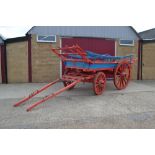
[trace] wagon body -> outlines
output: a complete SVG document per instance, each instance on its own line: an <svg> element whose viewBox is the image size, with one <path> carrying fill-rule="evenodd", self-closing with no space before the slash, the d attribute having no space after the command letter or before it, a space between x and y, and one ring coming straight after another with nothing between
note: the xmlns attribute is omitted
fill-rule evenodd
<svg viewBox="0 0 155 155"><path fill-rule="evenodd" d="M88 59L92 61L91 63L86 61L81 61L83 60L81 56L79 55L68 55L68 58L70 58L70 60L65 60L65 68L80 69L86 71L99 70L106 70L115 69L120 62L122 61L126 61L130 64L134 63L133 62L133 55L123 56L111 56L107 54L101 55L102 54L97 54L93 52L89 51L86 51L87 55L86 56Z"/></svg>
<svg viewBox="0 0 155 155"><path fill-rule="evenodd" d="M62 59L63 62L65 66L65 71L63 77L62 75L63 82L64 80L65 85L68 85L77 79L81 79L82 82L92 82L94 85L94 91L96 95L100 95L104 91L105 87L106 80L108 76L112 77L116 88L120 90L126 88L130 80L131 76L131 67L135 60L132 55L124 56L111 56L107 54L103 54L103 55L90 51L86 51L77 45L70 47L67 46L63 48L52 49L53 52ZM94 82L98 82L100 83L97 91L95 90L97 84ZM100 81L95 81L97 79Z"/></svg>

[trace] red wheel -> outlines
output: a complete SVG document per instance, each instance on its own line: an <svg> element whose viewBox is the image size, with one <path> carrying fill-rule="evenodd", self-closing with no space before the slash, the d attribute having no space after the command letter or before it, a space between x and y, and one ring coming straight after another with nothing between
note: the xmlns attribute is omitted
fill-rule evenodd
<svg viewBox="0 0 155 155"><path fill-rule="evenodd" d="M63 83L65 87L72 83L72 81L63 81ZM67 75L68 74L72 72L73 71L67 70L63 73ZM75 86L76 85L72 86L72 87L67 90L69 90L73 89Z"/></svg>
<svg viewBox="0 0 155 155"><path fill-rule="evenodd" d="M129 62L123 62L119 64L118 65L114 72L114 83L115 87L119 90L121 90L127 87L128 84L130 80L131 74L131 70L130 70L131 68L129 64L127 63Z"/></svg>
<svg viewBox="0 0 155 155"><path fill-rule="evenodd" d="M97 95L101 95L105 89L106 83L106 77L104 73L102 72L98 72L95 77L94 79L93 88L95 94Z"/></svg>

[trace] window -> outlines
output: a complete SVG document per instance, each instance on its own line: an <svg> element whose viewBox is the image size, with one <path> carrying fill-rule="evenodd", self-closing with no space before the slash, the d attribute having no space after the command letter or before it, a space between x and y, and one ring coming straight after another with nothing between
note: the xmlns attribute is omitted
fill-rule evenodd
<svg viewBox="0 0 155 155"><path fill-rule="evenodd" d="M134 46L134 40L120 40L119 43L120 45L129 46Z"/></svg>
<svg viewBox="0 0 155 155"><path fill-rule="evenodd" d="M38 35L37 38L37 42L56 42L56 35L44 36L46 35Z"/></svg>

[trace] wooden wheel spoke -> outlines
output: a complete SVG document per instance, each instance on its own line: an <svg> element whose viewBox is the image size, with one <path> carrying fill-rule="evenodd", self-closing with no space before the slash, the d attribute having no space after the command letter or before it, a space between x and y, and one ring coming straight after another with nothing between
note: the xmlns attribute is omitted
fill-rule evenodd
<svg viewBox="0 0 155 155"><path fill-rule="evenodd" d="M128 82L127 79L124 79L125 84L129 83Z"/></svg>
<svg viewBox="0 0 155 155"><path fill-rule="evenodd" d="M124 78L122 78L122 83L123 87L122 87L123 89L126 85L126 81L125 83Z"/></svg>
<svg viewBox="0 0 155 155"><path fill-rule="evenodd" d="M118 86L121 87L121 80L119 80Z"/></svg>
<svg viewBox="0 0 155 155"><path fill-rule="evenodd" d="M123 87L122 78L120 81L120 88L122 88Z"/></svg>
<svg viewBox="0 0 155 155"><path fill-rule="evenodd" d="M115 78L116 81L120 80L121 76L120 75L116 75Z"/></svg>
<svg viewBox="0 0 155 155"><path fill-rule="evenodd" d="M126 82L124 83L127 83L127 78L125 76L123 80Z"/></svg>
<svg viewBox="0 0 155 155"><path fill-rule="evenodd" d="M123 88L126 84L125 80L124 82L124 77L122 80Z"/></svg>

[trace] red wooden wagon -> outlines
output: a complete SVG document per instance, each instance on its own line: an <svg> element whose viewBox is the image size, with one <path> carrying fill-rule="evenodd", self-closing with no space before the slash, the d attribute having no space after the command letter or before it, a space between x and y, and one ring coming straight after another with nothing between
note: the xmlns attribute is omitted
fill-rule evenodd
<svg viewBox="0 0 155 155"><path fill-rule="evenodd" d="M132 55L124 56L112 56L104 54L104 55L94 53L94 52L89 51L85 51L77 45L73 45L75 46L69 47L68 46L61 48L52 48L52 52L53 52L61 59L65 66L65 70L63 75L61 79L57 79L57 80L46 85L42 88L34 92L14 105L15 107L20 105L31 98L58 82L61 81L64 83L64 88L63 88L58 91L47 96L35 103L26 110L29 111L33 108L49 99L54 98L54 97L68 89L73 89L76 85L77 84L81 82L89 82L93 83L93 90L96 95L101 95L104 91L106 86L106 82L107 76L109 76L113 78L114 83L115 87L119 90L126 88L130 80L131 76L131 67L135 60Z"/></svg>

